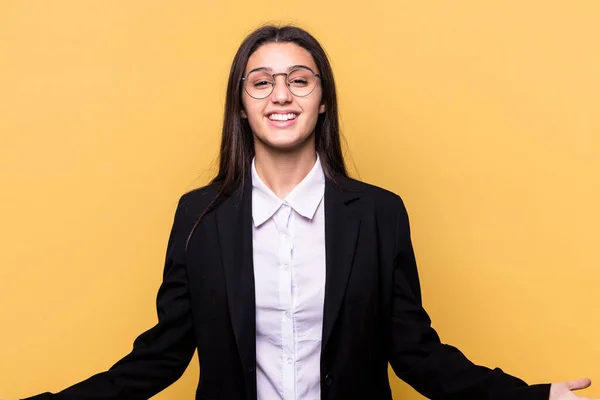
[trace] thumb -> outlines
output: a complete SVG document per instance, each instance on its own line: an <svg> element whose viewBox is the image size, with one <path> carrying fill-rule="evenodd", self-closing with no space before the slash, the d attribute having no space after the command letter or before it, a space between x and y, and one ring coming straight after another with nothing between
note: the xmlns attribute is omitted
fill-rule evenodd
<svg viewBox="0 0 600 400"><path fill-rule="evenodd" d="M568 386L569 390L573 391L574 390L578 390L588 388L591 384L591 380L588 378L581 378L583 379L574 380L566 382Z"/></svg>

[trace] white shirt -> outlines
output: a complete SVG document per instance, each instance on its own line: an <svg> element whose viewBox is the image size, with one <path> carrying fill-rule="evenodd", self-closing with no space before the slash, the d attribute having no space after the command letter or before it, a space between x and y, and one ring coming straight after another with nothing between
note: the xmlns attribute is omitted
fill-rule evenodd
<svg viewBox="0 0 600 400"><path fill-rule="evenodd" d="M256 360L257 394L259 400L320 400L320 361L323 315L325 276L325 258L324 203L325 178L318 156L317 161L309 173L283 201L277 197L260 179L252 161L252 186L253 250L256 310Z"/></svg>

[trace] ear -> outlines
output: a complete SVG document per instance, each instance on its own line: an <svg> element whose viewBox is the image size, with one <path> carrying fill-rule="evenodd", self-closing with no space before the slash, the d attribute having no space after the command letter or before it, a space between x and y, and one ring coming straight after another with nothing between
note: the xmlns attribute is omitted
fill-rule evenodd
<svg viewBox="0 0 600 400"><path fill-rule="evenodd" d="M326 109L326 108L325 104L321 104L319 108L319 114L325 113Z"/></svg>
<svg viewBox="0 0 600 400"><path fill-rule="evenodd" d="M245 110L242 109L241 112L241 117L245 119L247 119L247 112L246 114Z"/></svg>

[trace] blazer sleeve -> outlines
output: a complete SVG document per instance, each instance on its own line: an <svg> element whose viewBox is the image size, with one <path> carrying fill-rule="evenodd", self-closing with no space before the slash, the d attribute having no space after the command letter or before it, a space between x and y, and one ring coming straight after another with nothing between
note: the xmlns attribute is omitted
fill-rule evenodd
<svg viewBox="0 0 600 400"><path fill-rule="evenodd" d="M183 374L192 357L196 347L193 331L185 263L185 242L193 220L192 216L185 215L185 196L179 201L168 243L162 283L157 293L157 305L158 323L135 339L132 351L106 371L93 376L58 393L43 393L24 400L137 400L148 399L174 382Z"/></svg>
<svg viewBox="0 0 600 400"><path fill-rule="evenodd" d="M549 400L550 384L528 386L524 381L505 373L499 368L492 369L472 363L455 347L441 343L438 335L431 325L431 320L422 306L419 280L415 258L411 242L408 215L400 197L396 223L394 261L391 314L390 363L396 375L427 398L455 400L474 399Z"/></svg>

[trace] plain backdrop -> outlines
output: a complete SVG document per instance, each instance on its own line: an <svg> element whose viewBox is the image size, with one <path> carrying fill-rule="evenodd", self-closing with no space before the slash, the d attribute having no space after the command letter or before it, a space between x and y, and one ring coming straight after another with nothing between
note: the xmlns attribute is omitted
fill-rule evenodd
<svg viewBox="0 0 600 400"><path fill-rule="evenodd" d="M353 175L402 195L410 214L426 307L443 341L460 347L474 362L501 368L530 382L548 382L586 376L599 381L600 284L600 119L600 1L389 1L349 2L344 0L257 2L242 1L70 0L0 0L0 363L0 397L15 398L48 390L55 391L104 370L130 351L133 339L156 322L154 303L173 214L180 194L206 183L214 173L228 71L236 49L247 34L264 22L296 23L313 33L330 54L338 86L342 125ZM160 400L192 398L199 371L195 360L181 380L155 398ZM392 375L394 398L412 400L423 398ZM583 393L600 395L600 386Z"/></svg>

